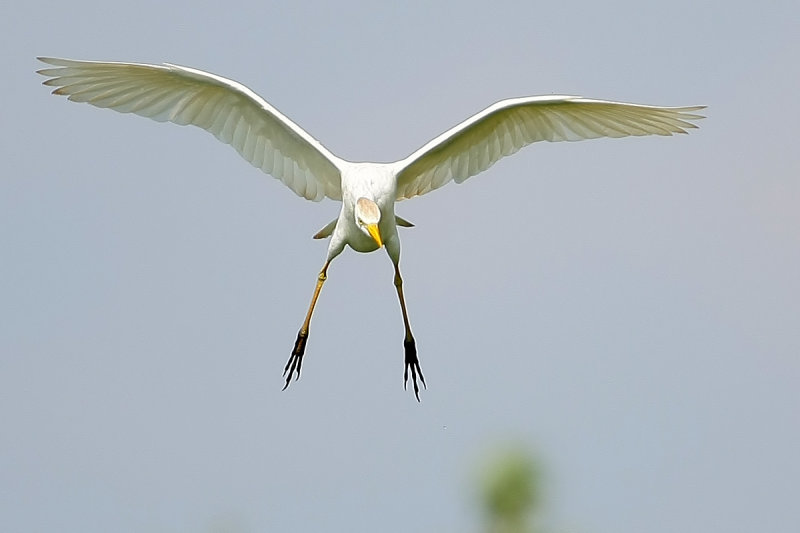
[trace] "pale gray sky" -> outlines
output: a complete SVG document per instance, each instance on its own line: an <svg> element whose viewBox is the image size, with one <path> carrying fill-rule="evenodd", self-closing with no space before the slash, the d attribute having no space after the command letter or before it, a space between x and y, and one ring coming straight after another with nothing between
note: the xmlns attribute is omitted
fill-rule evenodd
<svg viewBox="0 0 800 533"><path fill-rule="evenodd" d="M800 437L800 151L796 148L800 70L800 5L796 2L519 2L403 3L394 8L373 2L77 2L9 3L0 17L4 64L0 200L0 530L6 532L190 532L233 521L243 531L475 532L477 513L470 489L476 461L495 446L516 438L539 451L548 477L548 522L560 531L591 533L796 532ZM355 160L398 160L444 130L498 99L532 94L563 93L662 105L708 104L707 119L690 136L533 145L460 186L453 185L397 208L418 227L402 231L404 275L410 314L428 386L419 405L402 386L402 323L386 254L345 253L334 262L315 314L302 379L281 393L283 369L327 249L310 236L337 214L337 204L305 202L204 132L69 103L42 88L34 55L186 64L246 83L342 157Z"/></svg>

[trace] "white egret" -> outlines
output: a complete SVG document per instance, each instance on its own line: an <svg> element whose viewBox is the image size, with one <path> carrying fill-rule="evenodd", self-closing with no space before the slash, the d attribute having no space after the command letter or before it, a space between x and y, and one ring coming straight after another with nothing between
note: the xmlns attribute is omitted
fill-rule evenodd
<svg viewBox="0 0 800 533"><path fill-rule="evenodd" d="M38 58L53 67L37 71L48 78L43 84L55 87L54 94L67 96L69 100L183 125L193 124L210 132L221 141L234 147L248 162L287 184L297 195L316 202L326 197L342 203L339 217L319 231L313 238L332 238L309 307L284 371L286 389L294 376L299 380L312 314L332 260L341 253L346 245L359 252L372 252L384 246L394 266L394 281L404 321L405 387L410 370L415 396L419 402L418 378L426 387L410 325L399 267L400 247L397 226L412 226L394 213L395 202L427 193L452 181L459 183L487 169L500 159L535 141L577 141L582 139L686 133L701 116L694 113L705 106L659 107L557 95L507 99L494 104L437 137L404 159L391 163L351 162L338 157L263 99L240 83L200 70L169 64L158 65Z"/></svg>

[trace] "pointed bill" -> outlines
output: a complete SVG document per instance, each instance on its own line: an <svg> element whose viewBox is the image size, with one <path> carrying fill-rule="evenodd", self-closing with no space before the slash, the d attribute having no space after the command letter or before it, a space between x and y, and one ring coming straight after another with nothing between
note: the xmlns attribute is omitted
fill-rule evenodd
<svg viewBox="0 0 800 533"><path fill-rule="evenodd" d="M378 245L379 248L383 246L383 244L378 226L377 224L369 224L366 226L370 235L375 241Z"/></svg>

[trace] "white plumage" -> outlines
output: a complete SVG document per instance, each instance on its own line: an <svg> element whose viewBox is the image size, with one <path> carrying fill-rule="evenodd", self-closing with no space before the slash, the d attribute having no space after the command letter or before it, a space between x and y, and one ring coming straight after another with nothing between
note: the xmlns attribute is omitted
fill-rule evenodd
<svg viewBox="0 0 800 533"><path fill-rule="evenodd" d="M657 107L568 96L539 96L509 99L494 104L437 137L401 161L390 163L353 163L340 158L243 84L201 70L169 64L159 65L38 58L53 67L38 71L49 78L43 84L55 87L54 94L67 96L70 100L183 125L194 125L209 131L221 141L234 147L248 162L280 180L301 197L318 202L325 197L343 202L339 218L321 230L315 238L331 237L326 260L318 279L312 301L285 370L287 388L293 375L299 376L312 313L331 261L348 245L359 252L371 252L385 245L395 268L395 282L405 325L405 383L411 371L415 395L419 401L417 375L425 385L408 319L399 269L400 245L396 225L411 225L394 214L394 202L427 193L452 181L460 183L527 145L539 141L573 141L603 137L685 134L701 116L694 113L705 106Z"/></svg>

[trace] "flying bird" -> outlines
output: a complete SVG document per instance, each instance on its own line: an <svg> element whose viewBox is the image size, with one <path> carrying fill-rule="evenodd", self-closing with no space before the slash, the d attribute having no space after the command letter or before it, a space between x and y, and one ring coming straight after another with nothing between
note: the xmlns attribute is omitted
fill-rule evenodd
<svg viewBox="0 0 800 533"><path fill-rule="evenodd" d="M410 372L415 396L419 402L419 382L426 386L408 316L399 264L401 247L396 226L413 226L395 214L395 203L435 190L452 181L460 183L527 145L539 141L575 141L594 138L656 135L667 136L696 128L695 121L704 117L694 113L705 106L659 107L560 95L534 96L501 100L448 130L403 159L392 163L352 162L339 157L250 89L235 81L197 69L170 64L157 65L116 62L87 61L42 57L38 60L52 66L37 72L49 78L42 83L70 100L181 125L196 125L232 147L248 162L275 177L301 197L317 202L326 197L342 203L339 216L314 235L314 239L330 238L326 259L318 276L312 298L284 371L286 390L293 377L299 379L313 312L331 262L348 246L358 252L372 252L384 246L394 266L394 281L404 324L404 389Z"/></svg>

